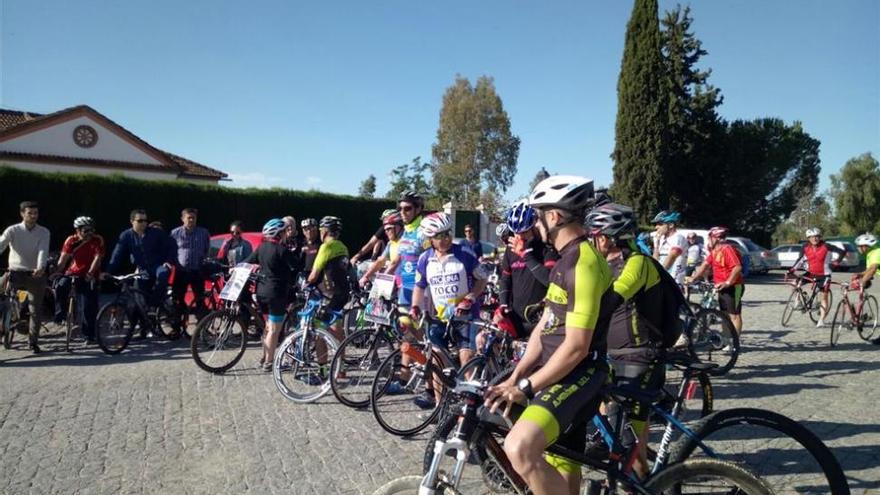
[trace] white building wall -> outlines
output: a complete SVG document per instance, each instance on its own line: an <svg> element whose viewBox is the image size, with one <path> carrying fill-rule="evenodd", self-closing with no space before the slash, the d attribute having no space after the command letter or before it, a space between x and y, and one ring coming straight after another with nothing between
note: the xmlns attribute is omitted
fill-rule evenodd
<svg viewBox="0 0 880 495"><path fill-rule="evenodd" d="M18 137L0 143L0 150L36 154L130 162L154 165L162 165L159 161L115 134L88 117L80 117L75 119ZM98 135L97 143L93 147L83 148L77 145L73 139L73 130L80 125L88 125L95 129Z"/></svg>
<svg viewBox="0 0 880 495"><path fill-rule="evenodd" d="M125 170L116 170L104 167L94 166L96 167L65 164L51 163L18 162L4 159L0 159L0 166L8 166L29 171L42 172L83 173L107 176L114 174L121 174L125 176L137 179L154 180L177 180L177 174L173 172L157 171L156 172L124 169ZM206 181L197 180L193 180L189 182L202 183ZM213 180L207 182L214 183Z"/></svg>

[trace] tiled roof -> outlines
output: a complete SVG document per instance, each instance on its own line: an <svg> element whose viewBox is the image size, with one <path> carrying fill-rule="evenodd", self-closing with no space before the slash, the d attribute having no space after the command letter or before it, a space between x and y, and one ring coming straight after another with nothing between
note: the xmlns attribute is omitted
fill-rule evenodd
<svg viewBox="0 0 880 495"><path fill-rule="evenodd" d="M49 120L54 117L74 112L87 112L96 115L111 125L117 127L136 142L164 157L167 164L159 167L162 171L176 172L181 176L219 180L227 177L226 173L154 147L115 122L86 105L80 105L49 114L42 114L4 109L0 109L0 136L15 133ZM152 167L154 171L156 166L127 162L119 162L95 159L85 159L73 157L55 156L25 153L0 152L0 156L15 159L25 160L46 159L79 165L87 165L91 163L102 166L143 170Z"/></svg>

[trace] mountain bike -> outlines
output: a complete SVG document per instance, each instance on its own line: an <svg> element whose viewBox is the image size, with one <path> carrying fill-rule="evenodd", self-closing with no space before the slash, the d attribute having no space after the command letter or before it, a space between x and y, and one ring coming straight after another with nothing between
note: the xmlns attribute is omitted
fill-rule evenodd
<svg viewBox="0 0 880 495"><path fill-rule="evenodd" d="M836 346L842 330L856 330L862 339L869 342L873 340L878 329L878 301L873 295L866 295L862 286L859 283L855 289L849 284L841 284L842 298L839 302L832 321L830 339L831 348ZM858 292L858 297L855 304L849 300L849 293L854 290Z"/></svg>
<svg viewBox="0 0 880 495"><path fill-rule="evenodd" d="M740 343L739 336L728 315L718 309L718 291L713 284L702 282L691 284L693 290L700 291L703 295L699 303L693 303L682 309L682 318L684 322L684 335L686 339L688 352L695 358L703 362L718 364L708 372L714 376L722 376L731 370L737 361L740 350Z"/></svg>
<svg viewBox="0 0 880 495"><path fill-rule="evenodd" d="M23 332L27 325L27 318L22 318L22 312L27 305L27 292L17 289L11 280L13 271L9 271L10 276L7 278L5 287L0 288L0 335L2 338L4 348L10 349L17 333ZM4 271L0 269L0 274Z"/></svg>
<svg viewBox="0 0 880 495"><path fill-rule="evenodd" d="M782 326L786 327L795 311L802 313L807 313L810 319L814 324L818 322L821 315L821 299L816 296L825 291L828 291L828 306L829 312L833 301L833 295L828 289L828 287L820 287L816 279L805 273L801 275L794 275L794 280L790 280L787 273L784 280L788 284L792 286L792 290L782 314ZM810 284L811 286L809 290L804 289L804 284Z"/></svg>
<svg viewBox="0 0 880 495"><path fill-rule="evenodd" d="M94 291L95 281L86 281L84 277L72 275L63 275L54 280L53 286L53 290L66 279L70 286L69 294L66 301L62 302L67 308L67 316L65 320L65 352L71 352L71 341L80 340L85 344L85 337L82 333L82 325L85 318L83 305L79 303L79 285L83 283L89 283Z"/></svg>
<svg viewBox="0 0 880 495"><path fill-rule="evenodd" d="M96 321L96 336L99 347L107 354L118 354L127 347L136 329L140 331L141 335L158 334L169 340L176 336L177 319L174 315L173 306L169 296L156 307L149 303L150 295L134 286L136 282L149 279L147 275L141 272L131 274L122 276L111 276L110 279L120 286L120 290L113 300L100 308Z"/></svg>

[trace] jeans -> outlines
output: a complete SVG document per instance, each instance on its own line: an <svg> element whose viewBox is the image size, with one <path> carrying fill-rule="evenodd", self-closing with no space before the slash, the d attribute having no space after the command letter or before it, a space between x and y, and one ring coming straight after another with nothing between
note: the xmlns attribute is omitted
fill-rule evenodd
<svg viewBox="0 0 880 495"><path fill-rule="evenodd" d="M98 292L97 285L82 278L65 276L59 279L55 287L55 322L64 321L68 315L68 298L72 284L76 284L77 306L83 310L81 331L83 335L91 340L95 338L96 319L98 311Z"/></svg>

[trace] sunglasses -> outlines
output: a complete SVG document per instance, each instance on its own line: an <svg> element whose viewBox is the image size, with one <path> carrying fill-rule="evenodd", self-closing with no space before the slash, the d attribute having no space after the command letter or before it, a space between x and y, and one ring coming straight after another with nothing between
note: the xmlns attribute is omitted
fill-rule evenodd
<svg viewBox="0 0 880 495"><path fill-rule="evenodd" d="M132 222L137 223L146 223L149 221L146 219L136 219Z"/></svg>

